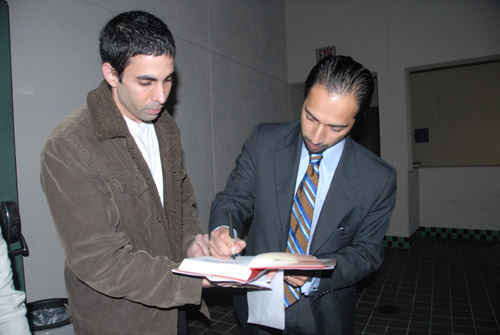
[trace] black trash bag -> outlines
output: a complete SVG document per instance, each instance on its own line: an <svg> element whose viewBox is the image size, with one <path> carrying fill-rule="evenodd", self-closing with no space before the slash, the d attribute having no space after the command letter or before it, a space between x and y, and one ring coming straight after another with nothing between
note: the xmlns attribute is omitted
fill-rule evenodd
<svg viewBox="0 0 500 335"><path fill-rule="evenodd" d="M31 330L33 331L56 328L70 324L69 316L67 310L68 298L56 298L54 299L49 299L32 302L27 304L29 325Z"/></svg>

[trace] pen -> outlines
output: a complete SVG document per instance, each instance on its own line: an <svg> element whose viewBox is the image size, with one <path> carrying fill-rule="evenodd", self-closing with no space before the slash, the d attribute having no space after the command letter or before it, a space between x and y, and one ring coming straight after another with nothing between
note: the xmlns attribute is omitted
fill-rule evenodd
<svg viewBox="0 0 500 335"><path fill-rule="evenodd" d="M232 219L232 215L230 212L228 216L229 226L229 232L231 239L232 239L234 243L235 241L234 231L233 226ZM232 252L231 258L234 259L236 258L237 254L234 252Z"/></svg>

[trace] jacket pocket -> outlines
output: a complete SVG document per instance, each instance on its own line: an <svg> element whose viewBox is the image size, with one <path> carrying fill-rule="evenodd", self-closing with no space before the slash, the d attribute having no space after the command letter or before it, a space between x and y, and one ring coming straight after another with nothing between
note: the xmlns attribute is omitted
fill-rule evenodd
<svg viewBox="0 0 500 335"><path fill-rule="evenodd" d="M119 217L118 226L114 230L126 232L133 243L138 242L142 245L142 241L149 241L151 237L149 226L154 220L156 211L154 206L154 202L151 196L150 188L143 176L139 173L130 173L126 174L116 174L110 177L110 186L112 195Z"/></svg>

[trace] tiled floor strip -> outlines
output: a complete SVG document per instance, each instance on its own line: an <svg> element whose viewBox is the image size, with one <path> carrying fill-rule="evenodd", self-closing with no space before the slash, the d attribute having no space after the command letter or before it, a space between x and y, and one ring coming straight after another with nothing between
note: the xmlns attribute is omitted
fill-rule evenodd
<svg viewBox="0 0 500 335"><path fill-rule="evenodd" d="M358 285L358 297L356 309L356 335L451 335L500 335L500 244L496 241L449 239L422 237L413 241L409 249L386 248L384 263L378 271ZM189 329L191 334L217 335L226 334L241 335L231 304L230 291L218 289L206 295L212 317L211 322L201 319L198 315L190 313Z"/></svg>

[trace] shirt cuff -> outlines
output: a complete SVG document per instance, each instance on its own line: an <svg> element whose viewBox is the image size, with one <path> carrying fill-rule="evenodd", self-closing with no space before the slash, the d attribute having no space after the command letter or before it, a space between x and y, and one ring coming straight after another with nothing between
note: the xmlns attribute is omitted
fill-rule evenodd
<svg viewBox="0 0 500 335"><path fill-rule="evenodd" d="M314 277L302 285L301 289L301 293L306 296L308 296L312 293L311 292L317 291L321 280L319 277Z"/></svg>

